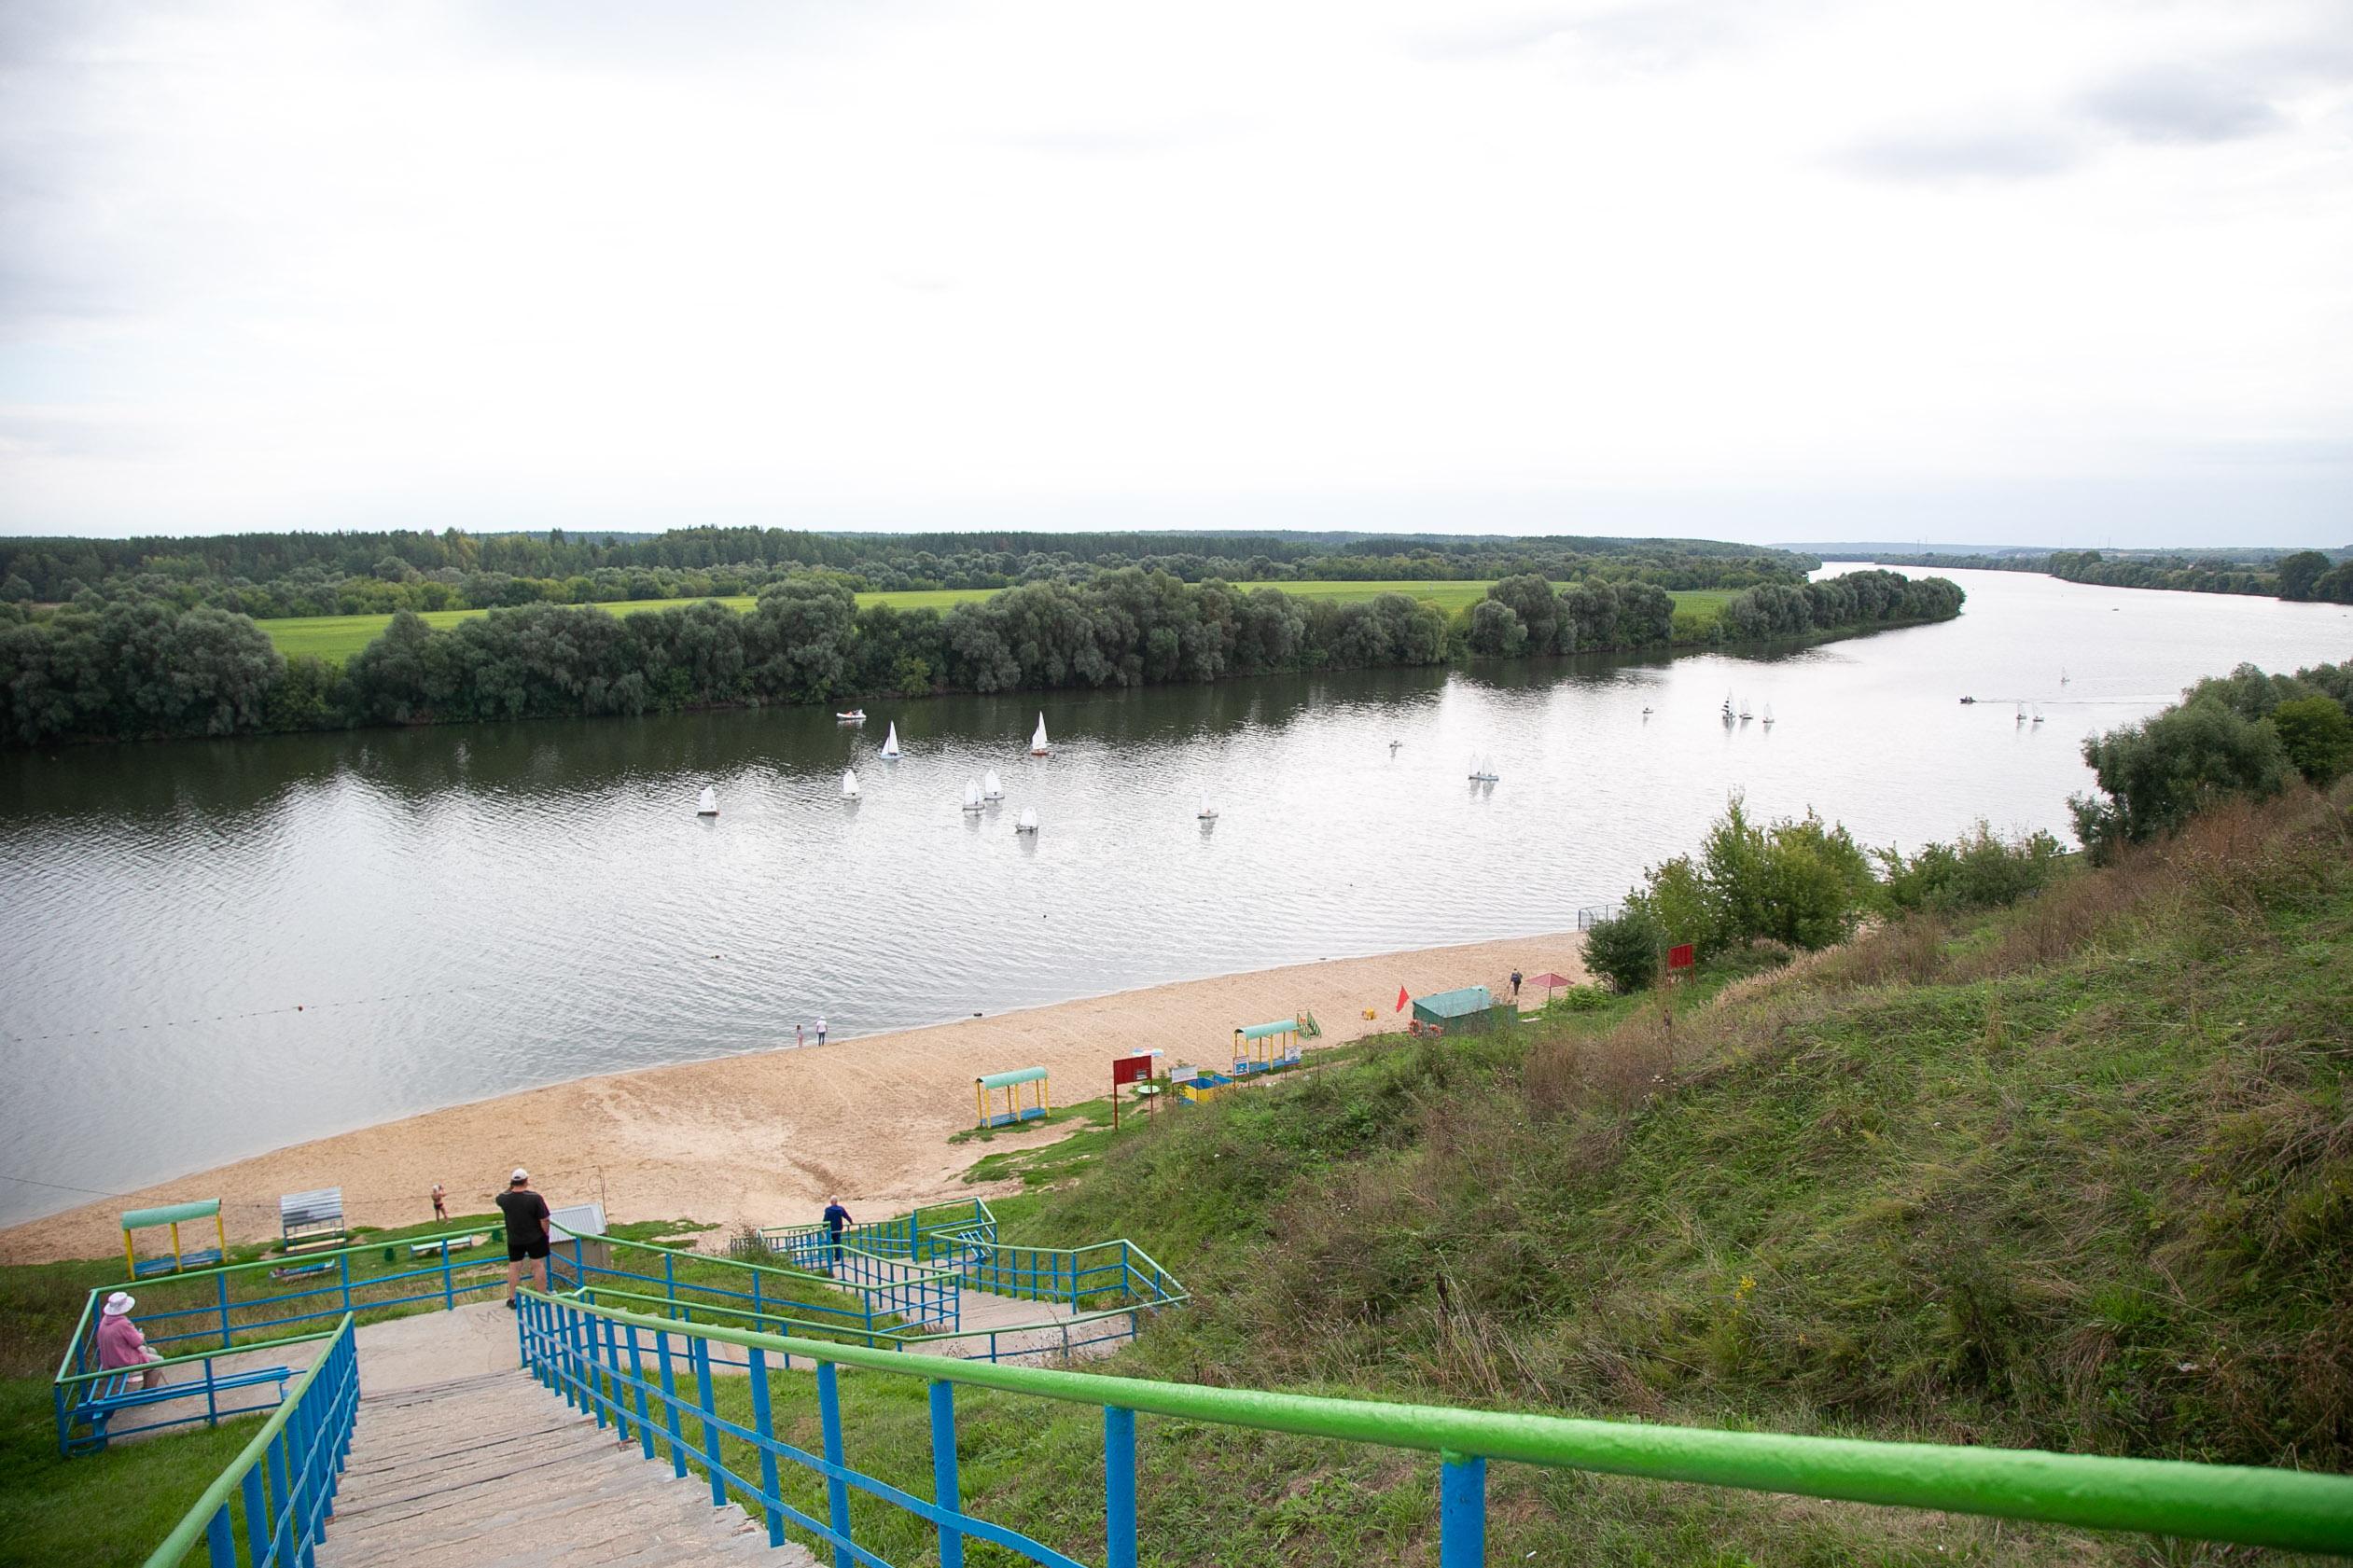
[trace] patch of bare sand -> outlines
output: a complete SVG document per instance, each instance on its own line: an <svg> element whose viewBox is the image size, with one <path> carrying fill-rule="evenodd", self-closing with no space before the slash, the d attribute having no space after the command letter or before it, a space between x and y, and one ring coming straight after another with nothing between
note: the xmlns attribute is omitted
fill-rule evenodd
<svg viewBox="0 0 2353 1568"><path fill-rule="evenodd" d="M353 1223L394 1227L429 1218L428 1187L442 1180L456 1213L481 1213L514 1165L524 1165L554 1205L604 1197L613 1221L695 1217L727 1227L814 1220L831 1193L862 1218L973 1191L960 1178L978 1154L945 1141L970 1122L975 1075L1034 1064L1049 1067L1058 1103L1102 1097L1113 1057L1158 1048L1169 1062L1217 1066L1236 1026L1313 1010L1330 1046L1397 1026L1392 1009L1399 984L1420 993L1483 982L1504 993L1511 969L1582 978L1581 937L1574 932L1305 964L1162 986L898 1033L592 1077L447 1108L296 1145L0 1230L0 1263L107 1256L118 1244L121 1209L217 1194L229 1214L273 1217L279 1194L340 1186ZM275 1226L231 1226L235 1241L267 1240Z"/></svg>

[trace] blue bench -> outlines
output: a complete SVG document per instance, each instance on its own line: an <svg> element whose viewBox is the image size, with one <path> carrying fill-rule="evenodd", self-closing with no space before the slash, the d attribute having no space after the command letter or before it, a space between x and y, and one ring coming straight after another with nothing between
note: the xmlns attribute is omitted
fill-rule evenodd
<svg viewBox="0 0 2353 1568"><path fill-rule="evenodd" d="M88 1384L90 1393L74 1411L76 1422L87 1422L91 1429L88 1436L73 1440L72 1451L103 1450L107 1445L109 1421L117 1411L218 1393L222 1391L275 1382L278 1400L282 1403L294 1370L281 1366L224 1374L208 1373L204 1379L150 1388L139 1387L145 1367L129 1367Z"/></svg>

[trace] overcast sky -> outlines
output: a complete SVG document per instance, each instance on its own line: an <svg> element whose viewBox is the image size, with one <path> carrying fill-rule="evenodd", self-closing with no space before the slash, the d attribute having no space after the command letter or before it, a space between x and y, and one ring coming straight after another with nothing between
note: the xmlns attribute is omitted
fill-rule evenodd
<svg viewBox="0 0 2353 1568"><path fill-rule="evenodd" d="M0 532L105 534L388 526L1309 526L2045 543L2353 543L2353 0L1587 5L881 4L881 0L145 5L0 2Z"/></svg>

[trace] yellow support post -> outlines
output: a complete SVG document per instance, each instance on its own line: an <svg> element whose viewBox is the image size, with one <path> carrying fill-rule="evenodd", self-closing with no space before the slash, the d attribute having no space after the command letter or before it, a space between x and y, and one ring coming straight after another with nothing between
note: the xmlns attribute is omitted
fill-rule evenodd
<svg viewBox="0 0 2353 1568"><path fill-rule="evenodd" d="M136 1280L135 1257L131 1230L126 1228L123 1233L126 1260L126 1280Z"/></svg>

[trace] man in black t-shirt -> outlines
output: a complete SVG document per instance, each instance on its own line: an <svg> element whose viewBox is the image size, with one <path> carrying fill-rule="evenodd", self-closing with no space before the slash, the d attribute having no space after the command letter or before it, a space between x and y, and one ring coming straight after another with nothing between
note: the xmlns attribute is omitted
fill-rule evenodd
<svg viewBox="0 0 2353 1568"><path fill-rule="evenodd" d="M518 1296L525 1257L538 1261L540 1289L550 1291L549 1260L551 1233L549 1207L541 1196L530 1189L528 1171L518 1167L512 1173L508 1189L494 1199L505 1218L508 1262L509 1310L518 1307Z"/></svg>

